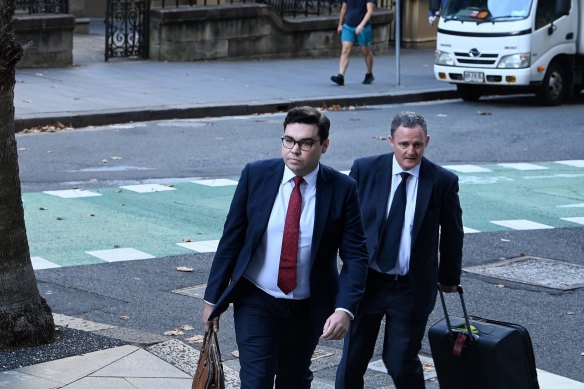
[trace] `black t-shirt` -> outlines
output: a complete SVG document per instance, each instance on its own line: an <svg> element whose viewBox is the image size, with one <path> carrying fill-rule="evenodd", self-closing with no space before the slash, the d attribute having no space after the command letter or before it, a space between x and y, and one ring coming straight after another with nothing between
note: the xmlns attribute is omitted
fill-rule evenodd
<svg viewBox="0 0 584 389"><path fill-rule="evenodd" d="M343 0L347 5L347 11L344 23L351 27L356 27L360 24L364 17L367 11L367 3L376 3L376 0Z"/></svg>

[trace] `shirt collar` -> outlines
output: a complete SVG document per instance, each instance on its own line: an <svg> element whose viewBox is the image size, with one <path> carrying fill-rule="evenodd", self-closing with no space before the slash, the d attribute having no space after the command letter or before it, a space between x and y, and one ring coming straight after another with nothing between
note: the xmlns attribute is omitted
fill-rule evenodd
<svg viewBox="0 0 584 389"><path fill-rule="evenodd" d="M393 160L392 165L392 174L395 175L399 174L404 171L398 163L394 153L392 160ZM407 171L408 173L417 178L419 178L420 164L420 163L413 168Z"/></svg>
<svg viewBox="0 0 584 389"><path fill-rule="evenodd" d="M316 165L318 166L311 172L305 176L303 177L309 188L310 187L316 186L317 176L319 171L320 165ZM295 174L286 166L285 167L282 181L282 185L290 181L294 178Z"/></svg>

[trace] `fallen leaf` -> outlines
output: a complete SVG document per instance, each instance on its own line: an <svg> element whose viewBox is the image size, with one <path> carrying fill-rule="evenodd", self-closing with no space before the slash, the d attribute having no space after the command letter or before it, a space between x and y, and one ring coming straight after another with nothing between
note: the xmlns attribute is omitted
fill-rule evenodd
<svg viewBox="0 0 584 389"><path fill-rule="evenodd" d="M235 358L239 358L239 351L237 350L233 351L232 350L231 355L234 356Z"/></svg>
<svg viewBox="0 0 584 389"><path fill-rule="evenodd" d="M121 320L129 320L130 318L130 317L126 315L123 315L119 317Z"/></svg>
<svg viewBox="0 0 584 389"><path fill-rule="evenodd" d="M194 269L190 267L180 266L179 268L178 266L176 270L182 272L193 272Z"/></svg>
<svg viewBox="0 0 584 389"><path fill-rule="evenodd" d="M189 331L194 329L194 327L190 325L187 324L182 326L181 325L180 329L185 331Z"/></svg>
<svg viewBox="0 0 584 389"><path fill-rule="evenodd" d="M197 335L187 338L185 338L186 341L191 344L199 344L203 342L204 338L204 336L202 335Z"/></svg>
<svg viewBox="0 0 584 389"><path fill-rule="evenodd" d="M502 284L496 284L498 285L494 285L498 288L503 288L506 286Z"/></svg>
<svg viewBox="0 0 584 389"><path fill-rule="evenodd" d="M39 210L47 210L47 208L41 207L40 206Z"/></svg>
<svg viewBox="0 0 584 389"><path fill-rule="evenodd" d="M18 151L29 151L29 149L24 147L23 148L19 148Z"/></svg>
<svg viewBox="0 0 584 389"><path fill-rule="evenodd" d="M192 239L190 238L184 238L183 237L182 242L192 242Z"/></svg>
<svg viewBox="0 0 584 389"><path fill-rule="evenodd" d="M92 214L89 215L92 217L94 217L96 215L92 213Z"/></svg>
<svg viewBox="0 0 584 389"><path fill-rule="evenodd" d="M573 315L576 313L573 311L568 311L567 314L569 315Z"/></svg>
<svg viewBox="0 0 584 389"><path fill-rule="evenodd" d="M183 332L178 329L172 329L174 330L165 331L163 334L167 336L176 336L184 334L184 332Z"/></svg>
<svg viewBox="0 0 584 389"><path fill-rule="evenodd" d="M70 124L68 125L63 125L65 124L58 122L54 122L56 123L33 127L28 129L24 129L20 132L23 133L34 133L49 132L68 131L73 130L73 128Z"/></svg>
<svg viewBox="0 0 584 389"><path fill-rule="evenodd" d="M116 248L120 248L120 245L116 244L114 244L113 247Z"/></svg>
<svg viewBox="0 0 584 389"><path fill-rule="evenodd" d="M64 218L62 217L57 217L56 220L64 220Z"/></svg>
<svg viewBox="0 0 584 389"><path fill-rule="evenodd" d="M102 158L101 163L106 164L109 162L107 159L103 159Z"/></svg>
<svg viewBox="0 0 584 389"><path fill-rule="evenodd" d="M522 256L526 256L525 252L523 251L522 250L519 254L519 256L524 257Z"/></svg>

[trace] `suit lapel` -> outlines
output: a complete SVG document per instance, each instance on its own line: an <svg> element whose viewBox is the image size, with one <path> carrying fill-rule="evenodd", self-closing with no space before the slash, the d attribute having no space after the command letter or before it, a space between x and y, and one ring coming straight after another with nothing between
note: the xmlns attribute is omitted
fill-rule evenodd
<svg viewBox="0 0 584 389"><path fill-rule="evenodd" d="M253 244L254 250L266 230L272 210L275 199L278 193L283 175L284 163L282 162L274 165L268 169L267 169L259 187L254 190L250 191L250 196L254 197L253 201L256 205L255 209L256 211L252 221L252 226L254 233L250 236L253 236Z"/></svg>
<svg viewBox="0 0 584 389"><path fill-rule="evenodd" d="M311 263L314 263L326 225L328 219L327 217L330 207L334 200L333 197L333 186L329 182L331 178L325 167L321 164L317 177L316 190L315 217L312 240L311 259Z"/></svg>
<svg viewBox="0 0 584 389"><path fill-rule="evenodd" d="M415 212L411 240L412 244L414 244L418 232L421 226L422 221L427 210L431 198L433 185L433 173L427 161L424 157L420 167L420 174L419 178Z"/></svg>
<svg viewBox="0 0 584 389"><path fill-rule="evenodd" d="M393 153L389 153L387 157L382 159L380 163L376 168L375 184L374 187L376 191L376 220L379 233L380 235L386 219L387 207L390 191L392 175L392 169Z"/></svg>

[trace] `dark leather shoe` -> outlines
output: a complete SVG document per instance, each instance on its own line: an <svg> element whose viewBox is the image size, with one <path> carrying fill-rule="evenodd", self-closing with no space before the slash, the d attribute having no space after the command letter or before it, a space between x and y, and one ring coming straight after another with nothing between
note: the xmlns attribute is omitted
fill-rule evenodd
<svg viewBox="0 0 584 389"><path fill-rule="evenodd" d="M337 74L339 75L334 75L330 77L331 81L332 81L340 86L343 86L344 84L344 76L341 74Z"/></svg>
<svg viewBox="0 0 584 389"><path fill-rule="evenodd" d="M372 73L366 73L365 77L362 83L365 84L370 84L374 81L374 77Z"/></svg>

